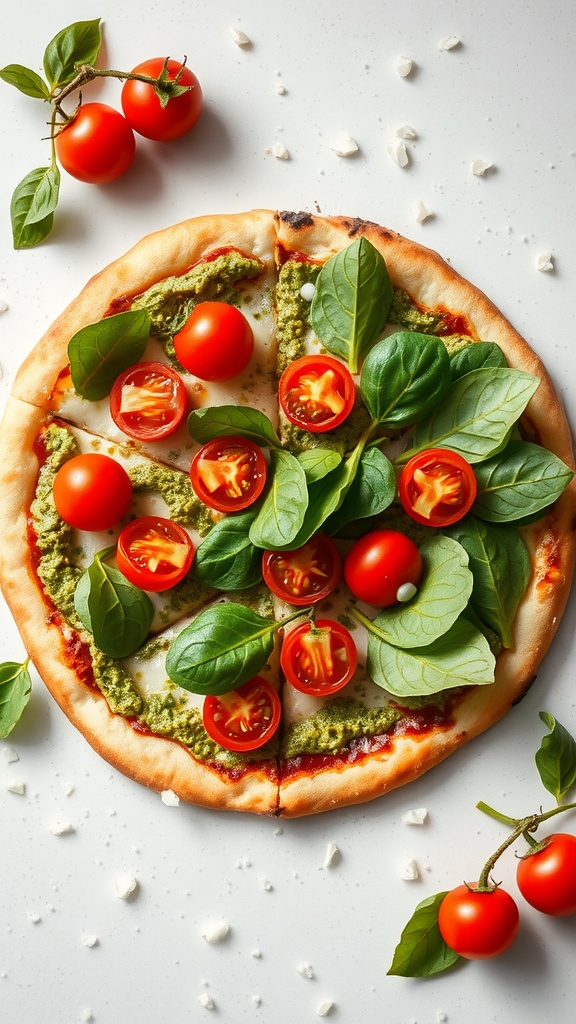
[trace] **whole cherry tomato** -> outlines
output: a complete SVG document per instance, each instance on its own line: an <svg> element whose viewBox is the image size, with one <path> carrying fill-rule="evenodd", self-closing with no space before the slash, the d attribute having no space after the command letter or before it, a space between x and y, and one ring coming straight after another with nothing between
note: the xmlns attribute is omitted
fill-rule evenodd
<svg viewBox="0 0 576 1024"><path fill-rule="evenodd" d="M104 184L116 179L126 171L132 162L135 151L135 138L131 127L119 111L103 103L83 103L70 123L60 130L55 139L56 154L61 165L70 175L81 181L94 184Z"/></svg>
<svg viewBox="0 0 576 1024"><path fill-rule="evenodd" d="M239 436L227 436L213 439L202 446L193 458L190 473L192 486L196 494L205 505L220 512L239 512L255 502L262 492L266 481L267 465L261 449L250 440Z"/></svg>
<svg viewBox="0 0 576 1024"><path fill-rule="evenodd" d="M282 669L288 681L301 692L316 696L329 696L343 688L351 679L357 667L357 650L353 637L346 628L334 620L323 619L312 623L308 621L290 630L283 641L280 658Z"/></svg>
<svg viewBox="0 0 576 1024"><path fill-rule="evenodd" d="M183 380L171 367L159 362L149 361L135 364L121 373L114 383L110 395L110 412L115 423L126 435L138 440L156 440L166 437L177 429L185 414L187 406L187 394Z"/></svg>
<svg viewBox="0 0 576 1024"><path fill-rule="evenodd" d="M87 453L75 456L65 462L56 473L53 484L53 495L56 508L60 516L70 525L80 530L93 531L107 530L116 524L128 511L132 496L132 484L127 472L118 462L109 456L97 453Z"/></svg>
<svg viewBox="0 0 576 1024"><path fill-rule="evenodd" d="M411 458L402 471L398 483L400 501L408 515L419 523L434 527L445 527L461 519L472 508L477 492L477 483L472 467L459 453L447 449L435 448L422 451Z"/></svg>
<svg viewBox="0 0 576 1024"><path fill-rule="evenodd" d="M358 599L378 607L387 607L397 602L400 588L407 584L417 587L422 573L422 560L416 544L402 532L382 529L369 532L355 542L344 561L344 578L349 588Z"/></svg>
<svg viewBox="0 0 576 1024"><path fill-rule="evenodd" d="M246 367L253 353L254 343L253 331L246 317L234 306L219 301L203 301L195 306L187 322L175 335L173 340L176 357L184 368L202 380L217 382L233 378Z"/></svg>
<svg viewBox="0 0 576 1024"><path fill-rule="evenodd" d="M340 552L331 537L323 533L317 533L300 548L290 551L265 551L262 560L262 570L264 581L276 596L289 603L297 606L317 603L329 595L336 587L340 579L342 568Z"/></svg>
<svg viewBox="0 0 576 1024"><path fill-rule="evenodd" d="M504 890L498 887L488 891L480 891L472 885L463 884L447 893L440 905L438 917L438 926L443 939L453 951L468 959L486 959L498 956L510 947L516 937L519 926L519 912L514 899Z"/></svg>
<svg viewBox="0 0 576 1024"><path fill-rule="evenodd" d="M203 724L210 737L227 749L234 751L250 751L261 747L273 737L279 726L281 714L280 698L269 682L261 676L255 676L239 688L220 695L210 695L205 698L203 706Z"/></svg>
<svg viewBox="0 0 576 1024"><path fill-rule="evenodd" d="M330 356L321 354L305 356L293 361L284 371L280 379L278 391L280 404L287 418L298 427L313 432L324 432L335 428L345 420L353 408L355 397L355 385L352 377L345 364Z"/></svg>
<svg viewBox="0 0 576 1024"><path fill-rule="evenodd" d="M543 913L554 916L565 916L576 913L576 836L571 834L555 833L544 840L545 846L536 852L528 854L519 861L517 868L517 884L522 895L531 906Z"/></svg>
<svg viewBox="0 0 576 1024"><path fill-rule="evenodd" d="M202 91L198 79L190 69L177 61L160 57L147 60L135 67L131 73L158 79L166 66L168 80L172 81L177 79L179 85L189 87L187 91L177 96L169 97L164 106L152 84L133 79L127 79L122 87L121 102L125 117L136 132L142 136L157 141L170 141L183 135L193 127L199 118L202 108Z"/></svg>
<svg viewBox="0 0 576 1024"><path fill-rule="evenodd" d="M143 516L135 519L122 530L118 538L116 554L117 567L129 581L141 589L153 592L161 592L174 586L184 578L191 566L195 549L191 539L183 528L169 519L155 516Z"/></svg>

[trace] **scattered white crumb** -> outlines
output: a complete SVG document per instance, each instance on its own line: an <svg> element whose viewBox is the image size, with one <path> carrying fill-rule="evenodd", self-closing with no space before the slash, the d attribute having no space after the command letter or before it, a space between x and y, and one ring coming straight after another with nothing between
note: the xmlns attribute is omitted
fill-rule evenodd
<svg viewBox="0 0 576 1024"><path fill-rule="evenodd" d="M314 971L312 965L308 962L302 962L296 966L297 972L303 977L309 979L314 978Z"/></svg>
<svg viewBox="0 0 576 1024"><path fill-rule="evenodd" d="M274 835L282 835L284 831L282 827L280 826L279 826L274 829ZM302 295L302 290L301 293Z"/></svg>
<svg viewBox="0 0 576 1024"><path fill-rule="evenodd" d="M170 789L162 791L161 796L162 802L167 806L172 806L170 807L178 806L180 802L180 799L176 793L175 794L173 790Z"/></svg>
<svg viewBox="0 0 576 1024"><path fill-rule="evenodd" d="M263 877L259 879L260 883L262 887L265 891L272 891L273 887L269 880L268 879Z"/></svg>
<svg viewBox="0 0 576 1024"><path fill-rule="evenodd" d="M317 1011L317 1015L321 1017L325 1017L329 1015L335 1007L334 1002L329 1000L323 1000L319 1005Z"/></svg>
<svg viewBox="0 0 576 1024"><path fill-rule="evenodd" d="M440 50L447 51L454 49L460 46L461 42L460 38L454 35L450 35L439 42L438 46Z"/></svg>
<svg viewBox="0 0 576 1024"><path fill-rule="evenodd" d="M0 314L4 313L9 309L8 305L6 301L2 299L0 299Z"/></svg>
<svg viewBox="0 0 576 1024"><path fill-rule="evenodd" d="M316 290L316 285L312 282L305 282L302 286L300 290L300 295L303 300L309 302L313 300Z"/></svg>
<svg viewBox="0 0 576 1024"><path fill-rule="evenodd" d="M348 157L353 155L359 151L358 143L346 132L342 132L332 141L331 150L341 157Z"/></svg>
<svg viewBox="0 0 576 1024"><path fill-rule="evenodd" d="M543 272L550 272L554 270L554 265L552 253L549 251L543 251L537 255L535 265L537 270Z"/></svg>
<svg viewBox="0 0 576 1024"><path fill-rule="evenodd" d="M26 915L28 921L33 924L39 924L42 920L41 915L36 912L28 912Z"/></svg>
<svg viewBox="0 0 576 1024"><path fill-rule="evenodd" d="M261 998L259 995L255 994L251 997L252 1004L256 1007L259 1007L261 1004Z"/></svg>
<svg viewBox="0 0 576 1024"><path fill-rule="evenodd" d="M61 820L57 820L50 825L49 831L56 836L61 836L71 834L75 831L74 827L71 823Z"/></svg>
<svg viewBox="0 0 576 1024"><path fill-rule="evenodd" d="M341 858L341 852L336 843L332 842L327 844L323 865L326 868L331 867L338 863Z"/></svg>
<svg viewBox="0 0 576 1024"><path fill-rule="evenodd" d="M419 871L418 866L415 860L411 858L407 858L400 866L399 871L399 876L402 880L411 881L419 880Z"/></svg>
<svg viewBox="0 0 576 1024"><path fill-rule="evenodd" d="M97 935L89 933L83 932L81 936L81 944L88 948L93 948L99 944L99 939Z"/></svg>
<svg viewBox="0 0 576 1024"><path fill-rule="evenodd" d="M67 782L69 783L64 784L63 789L65 796L69 796L73 794L75 790L75 786L71 782Z"/></svg>
<svg viewBox="0 0 576 1024"><path fill-rule="evenodd" d="M3 747L3 753L4 757L8 763L13 763L19 761L19 756L15 749L11 747Z"/></svg>
<svg viewBox="0 0 576 1024"><path fill-rule="evenodd" d="M136 893L138 886L138 881L134 876L128 873L124 873L115 878L115 887L116 895L121 899L127 900L131 896Z"/></svg>
<svg viewBox="0 0 576 1024"><path fill-rule="evenodd" d="M215 1003L211 995L207 992L204 992L199 995L198 1000L201 1005L205 1008L209 1010L215 1009Z"/></svg>
<svg viewBox="0 0 576 1024"><path fill-rule="evenodd" d="M418 223L423 223L430 218L434 217L434 213L429 209L423 201L419 200L416 204L415 209L415 218Z"/></svg>
<svg viewBox="0 0 576 1024"><path fill-rule="evenodd" d="M428 816L428 812L426 808L420 807L422 808L415 808L411 809L404 814L401 819L403 823L411 825L423 825L427 820Z"/></svg>
<svg viewBox="0 0 576 1024"><path fill-rule="evenodd" d="M247 48L251 46L251 40L246 33L241 30L235 28L231 28L230 33L233 40L237 46Z"/></svg>
<svg viewBox="0 0 576 1024"><path fill-rule="evenodd" d="M400 138L397 138L387 144L387 151L389 156L399 167L403 168L407 166L409 162L409 157L407 148L404 140Z"/></svg>
<svg viewBox="0 0 576 1024"><path fill-rule="evenodd" d="M218 921L211 921L206 923L202 931L202 936L209 944L216 944L225 940L229 934L230 930L229 924L223 920Z"/></svg>
<svg viewBox="0 0 576 1024"><path fill-rule="evenodd" d="M398 75L402 78L408 77L412 71L414 66L414 62L411 57L401 56L395 60L395 69Z"/></svg>
<svg viewBox="0 0 576 1024"><path fill-rule="evenodd" d="M396 130L396 135L400 138L407 140L414 140L418 137L416 131L411 125L400 125Z"/></svg>
<svg viewBox="0 0 576 1024"><path fill-rule="evenodd" d="M80 1013L79 1019L86 1024L90 1024L94 1019L92 1011L88 1008L84 1008Z"/></svg>
<svg viewBox="0 0 576 1024"><path fill-rule="evenodd" d="M474 175L479 176L483 176L493 167L493 163L482 159L474 159L471 163L471 170Z"/></svg>
<svg viewBox="0 0 576 1024"><path fill-rule="evenodd" d="M20 779L8 779L3 781L3 788L8 792L18 795L25 795L26 789L25 782Z"/></svg>
<svg viewBox="0 0 576 1024"><path fill-rule="evenodd" d="M270 147L266 149L266 153L273 156L279 160L290 160L290 154L287 148L281 143L277 142Z"/></svg>
<svg viewBox="0 0 576 1024"><path fill-rule="evenodd" d="M435 1017L437 1024L445 1024L448 1020L448 1016L446 1012L441 1009L437 1009Z"/></svg>
<svg viewBox="0 0 576 1024"><path fill-rule="evenodd" d="M251 955L254 959L260 959L262 955L260 949L256 948L252 950Z"/></svg>
<svg viewBox="0 0 576 1024"><path fill-rule="evenodd" d="M282 82L276 82L274 86L274 89L277 95L285 95L287 91L286 88Z"/></svg>

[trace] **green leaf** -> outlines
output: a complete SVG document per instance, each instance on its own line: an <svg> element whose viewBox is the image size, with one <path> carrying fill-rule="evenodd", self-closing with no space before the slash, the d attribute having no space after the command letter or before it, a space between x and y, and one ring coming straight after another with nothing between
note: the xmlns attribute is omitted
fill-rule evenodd
<svg viewBox="0 0 576 1024"><path fill-rule="evenodd" d="M229 516L219 522L213 527L197 549L191 571L194 578L200 582L222 590L235 591L250 587L261 581L262 551L254 546L249 538L249 529L255 518L255 512L250 511Z"/></svg>
<svg viewBox="0 0 576 1024"><path fill-rule="evenodd" d="M57 186L59 179L52 168L48 166L34 169L17 185L12 196L10 208L14 249L30 248L42 242L53 227L53 212L48 212L40 221L35 215L44 203L45 197L49 195L57 201Z"/></svg>
<svg viewBox="0 0 576 1024"><path fill-rule="evenodd" d="M72 380L76 393L91 401L96 401L108 396L115 380L121 372L141 359L145 350L150 330L150 317L144 309L119 313L83 328L71 338L68 348Z"/></svg>
<svg viewBox="0 0 576 1024"><path fill-rule="evenodd" d="M297 454L297 458L304 471L308 483L316 482L322 479L340 464L342 460L340 453L331 449L319 447L315 448L307 449Z"/></svg>
<svg viewBox="0 0 576 1024"><path fill-rule="evenodd" d="M250 528L249 535L251 542L258 547L271 550L284 549L291 544L301 529L308 504L308 494L305 473L297 459L289 452L283 449L273 449L270 453L270 467L268 472L265 497L256 517Z"/></svg>
<svg viewBox="0 0 576 1024"><path fill-rule="evenodd" d="M441 902L448 892L442 892L425 899L419 903L413 915L404 928L395 951L392 964L387 974L405 977L424 977L439 973L447 969L460 959L459 955L449 948L442 938L438 926L438 914Z"/></svg>
<svg viewBox="0 0 576 1024"><path fill-rule="evenodd" d="M50 90L42 78L34 71L24 66L17 64L10 64L0 70L0 79L13 86L26 95L44 100L49 100L50 96Z"/></svg>
<svg viewBox="0 0 576 1024"><path fill-rule="evenodd" d="M467 345L450 356L450 366L452 379L455 380L476 369L487 367L506 367L507 363L503 352L499 345L491 342L478 342Z"/></svg>
<svg viewBox="0 0 576 1024"><path fill-rule="evenodd" d="M562 803L564 797L576 784L576 742L572 736L550 713L540 712L540 718L551 731L542 738L541 745L535 756L536 765L543 785L555 798L558 804Z"/></svg>
<svg viewBox="0 0 576 1024"><path fill-rule="evenodd" d="M104 563L101 559L110 552L106 551L96 555L92 563L83 573L77 585L74 597L75 609L83 625L93 635L95 644L104 654L117 659L129 657L138 649L147 637L154 614L154 608L147 594L133 585L115 568Z"/></svg>
<svg viewBox="0 0 576 1024"><path fill-rule="evenodd" d="M520 440L511 441L501 452L476 467L476 477L478 485L478 492L472 511L481 518L491 522L514 522L536 514L552 504L561 494L574 475L573 471L551 452L539 445Z"/></svg>
<svg viewBox="0 0 576 1024"><path fill-rule="evenodd" d="M80 21L72 24L57 33L47 46L44 54L43 63L44 71L52 90L56 87L61 88L70 82L75 77L77 64L95 64L101 45L100 19L86 21Z"/></svg>
<svg viewBox="0 0 576 1024"><path fill-rule="evenodd" d="M30 698L32 682L28 669L28 660L23 663L7 662L0 664L0 739L8 736L20 718Z"/></svg>
<svg viewBox="0 0 576 1024"><path fill-rule="evenodd" d="M296 549L302 546L321 528L331 515L339 509L353 483L356 479L359 465L363 450L362 440L348 457L322 479L311 484L308 489L308 503L300 530L288 548Z"/></svg>
<svg viewBox="0 0 576 1024"><path fill-rule="evenodd" d="M365 404L373 420L388 429L396 429L414 424L436 406L450 385L450 360L445 346L439 339L415 332L401 331L381 340L372 348L365 361L360 378L360 391Z"/></svg>
<svg viewBox="0 0 576 1024"><path fill-rule="evenodd" d="M393 465L383 452L377 448L369 448L362 453L353 487L349 488L340 506L324 523L325 530L329 533L334 534L348 523L378 515L392 503L396 495L396 476Z"/></svg>
<svg viewBox="0 0 576 1024"><path fill-rule="evenodd" d="M268 417L260 411L249 407L225 406L209 407L193 410L190 414L187 422L189 433L198 443L203 444L212 439L232 435L241 436L250 440L261 447L272 448L281 448L281 443Z"/></svg>
<svg viewBox="0 0 576 1024"><path fill-rule="evenodd" d="M47 217L54 212L58 204L61 175L57 165L53 164L46 169L46 173L40 178L29 207L26 219L26 226L45 221Z"/></svg>
<svg viewBox="0 0 576 1024"><path fill-rule="evenodd" d="M192 692L202 694L222 694L239 687L262 669L274 648L274 634L281 624L261 616L249 608L239 604L229 602L216 604L205 610L173 640L168 651L166 667L170 679L175 683Z"/></svg>
<svg viewBox="0 0 576 1024"><path fill-rule="evenodd" d="M356 373L367 350L384 327L392 301L392 286L383 257L366 237L362 236L326 262L318 275L315 294L311 305L310 318L311 326L326 349L348 361L351 372Z"/></svg>

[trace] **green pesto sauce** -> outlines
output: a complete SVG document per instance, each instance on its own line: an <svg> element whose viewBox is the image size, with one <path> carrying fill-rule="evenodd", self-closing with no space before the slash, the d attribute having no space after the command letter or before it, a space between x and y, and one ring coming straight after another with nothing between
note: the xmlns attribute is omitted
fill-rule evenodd
<svg viewBox="0 0 576 1024"><path fill-rule="evenodd" d="M325 705L317 712L310 717L294 724L287 731L281 744L281 756L291 758L310 753L336 754L340 752L354 739L374 736L387 732L401 717L401 713L390 707L378 708L369 708L352 698L336 698Z"/></svg>
<svg viewBox="0 0 576 1024"><path fill-rule="evenodd" d="M444 315L442 311L435 311L431 309L422 309L414 302L408 293L398 288L394 288L392 304L388 319L390 323L398 325L406 330L415 331L429 335L437 335L441 327ZM469 336L458 334L439 335L450 356L469 344L473 343Z"/></svg>
<svg viewBox="0 0 576 1024"><path fill-rule="evenodd" d="M327 449L335 451L343 457L352 451L363 433L370 424L370 416L362 403L358 402L346 420L339 426L332 430L321 433L307 432L283 418L280 428L280 437L283 444L288 447L293 454L316 448Z"/></svg>
<svg viewBox="0 0 576 1024"><path fill-rule="evenodd" d="M278 374L279 376L290 362L306 354L304 338L309 327L310 302L303 299L300 292L302 285L310 282L314 283L320 270L320 266L300 261L289 261L280 268L276 290L276 328L278 343Z"/></svg>
<svg viewBox="0 0 576 1024"><path fill-rule="evenodd" d="M214 524L213 514L198 498L193 491L189 476L185 472L157 463L150 462L146 464L141 463L129 469L130 476L135 492L155 491L161 494L169 509L170 518L175 522L195 528L201 536L206 535Z"/></svg>

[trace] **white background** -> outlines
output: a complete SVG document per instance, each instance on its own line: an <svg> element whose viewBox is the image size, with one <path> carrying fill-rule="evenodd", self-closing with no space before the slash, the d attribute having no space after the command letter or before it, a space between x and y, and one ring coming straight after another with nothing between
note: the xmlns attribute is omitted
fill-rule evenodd
<svg viewBox="0 0 576 1024"><path fill-rule="evenodd" d="M91 275L149 231L196 214L270 207L368 217L432 246L490 296L546 361L574 423L576 416L574 335L576 203L575 75L576 23L573 1L429 0L306 0L164 0L86 5L20 0L3 9L0 66L15 62L40 70L44 47L57 31L75 20L103 17L105 42L101 65L126 70L152 55L186 56L204 86L205 110L196 130L179 142L160 146L140 139L135 165L122 180L100 189L64 177L55 230L37 250L12 251L9 197L25 173L49 161L45 106L0 82L0 267L2 403L24 354ZM165 804L102 762L60 712L34 671L34 693L24 717L0 748L0 1020L6 1024L148 1021L175 1024L211 1020L298 1024L316 1020L321 1001L331 1000L334 1024L409 1024L519 1022L572 1019L575 998L575 920L549 920L524 907L517 945L498 961L465 964L431 980L405 980L386 975L400 931L421 898L474 878L507 831L474 808L480 798L515 816L554 802L540 785L533 758L545 729L537 714L544 708L575 733L573 599L534 688L504 721L413 785L374 803L309 819L285 822ZM24 649L8 613L1 608L0 660L24 660ZM418 132L403 170L388 157L387 146L404 123ZM227 941L214 947L201 938L207 920L223 918L232 927ZM330 149L340 131L351 133L360 148L356 157L344 159ZM114 881L126 872L137 877L140 887L131 902L117 898ZM120 85L112 80L85 95L118 104ZM403 825L401 816L412 807L427 807L429 821L422 827ZM497 875L514 891L514 849L498 864ZM418 862L420 881L402 881L399 870L407 856ZM408 79L398 77L394 61L403 54L415 60ZM553 252L554 273L538 272L535 258L544 251ZM469 167L476 157L494 163L491 173L476 178ZM326 845L335 841L342 855L331 868L323 867ZM233 26L248 34L253 46L241 50L230 37ZM417 224L415 204L422 199L435 216ZM280 162L266 150L280 141L292 158ZM57 838L49 829L60 819L75 831ZM449 35L460 37L461 46L444 52L438 44ZM14 780L26 783L24 796L5 790ZM310 962L315 977L303 978L296 968ZM198 1001L207 991L216 1003L211 1011ZM4 755L9 747L20 757L10 764ZM99 937L92 948L82 944L86 935Z"/></svg>

